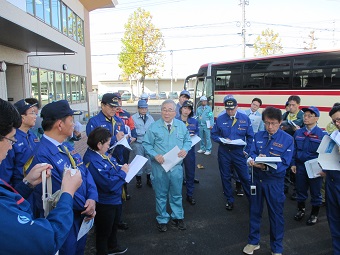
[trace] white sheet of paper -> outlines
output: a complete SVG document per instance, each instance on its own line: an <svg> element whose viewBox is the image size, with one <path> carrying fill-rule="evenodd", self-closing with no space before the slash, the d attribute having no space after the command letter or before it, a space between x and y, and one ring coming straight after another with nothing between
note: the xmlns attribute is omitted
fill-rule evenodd
<svg viewBox="0 0 340 255"><path fill-rule="evenodd" d="M83 237L84 235L88 233L91 228L92 228L94 223L94 219L92 219L89 221L85 221L85 219L84 219L79 230L77 238L77 241Z"/></svg>
<svg viewBox="0 0 340 255"><path fill-rule="evenodd" d="M246 145L246 142L241 139L230 140L223 138L219 138L222 143L227 144L235 145L239 145L241 146Z"/></svg>
<svg viewBox="0 0 340 255"><path fill-rule="evenodd" d="M340 134L338 130L337 130L333 132L330 136L333 141L335 141L338 146L340 146Z"/></svg>
<svg viewBox="0 0 340 255"><path fill-rule="evenodd" d="M162 166L167 173L170 170L177 164L184 159L177 156L180 151L179 147L176 145L174 148L164 155L163 154L164 162L162 165Z"/></svg>
<svg viewBox="0 0 340 255"><path fill-rule="evenodd" d="M255 163L273 163L282 162L282 161L280 157L256 157L255 159Z"/></svg>
<svg viewBox="0 0 340 255"><path fill-rule="evenodd" d="M129 165L129 170L125 178L125 180L128 184L131 180L139 171L144 165L146 163L148 159L140 155L136 155L135 157Z"/></svg>
<svg viewBox="0 0 340 255"><path fill-rule="evenodd" d="M197 143L201 141L201 138L199 136L195 135L191 136L190 136L192 144L191 143L191 147L195 146Z"/></svg>
<svg viewBox="0 0 340 255"><path fill-rule="evenodd" d="M340 170L340 166L339 163L340 159L339 146L327 135L325 135L322 140L318 148L317 152L319 153L318 160L319 163L324 170Z"/></svg>
<svg viewBox="0 0 340 255"><path fill-rule="evenodd" d="M320 177L319 173L322 172L322 168L320 167L318 163L318 159L316 158L317 159L312 159L307 161L304 163L306 168L307 173L309 178L313 178Z"/></svg>
<svg viewBox="0 0 340 255"><path fill-rule="evenodd" d="M208 128L212 127L211 126L210 120L206 120L207 129Z"/></svg>
<svg viewBox="0 0 340 255"><path fill-rule="evenodd" d="M128 140L128 135L124 135L126 136L120 140L115 144L108 149L110 150L114 148L118 145L122 145L127 148L127 149L132 150L132 149L129 144L127 138Z"/></svg>

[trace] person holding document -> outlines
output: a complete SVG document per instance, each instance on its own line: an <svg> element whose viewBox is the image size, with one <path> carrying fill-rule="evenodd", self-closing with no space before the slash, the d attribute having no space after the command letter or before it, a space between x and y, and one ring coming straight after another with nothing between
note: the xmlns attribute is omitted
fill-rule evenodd
<svg viewBox="0 0 340 255"><path fill-rule="evenodd" d="M247 197L249 197L249 174L246 162L246 157L248 156L254 135L250 119L244 114L238 112L238 107L236 99L227 97L224 101L226 112L217 118L216 123L211 132L212 139L219 144L218 153L218 160L224 194L227 200L226 207L227 210L233 210L234 200L231 181L232 173L232 167L234 168L239 178L244 191ZM237 143L230 144L223 142L223 138L231 142L237 140Z"/></svg>
<svg viewBox="0 0 340 255"><path fill-rule="evenodd" d="M171 100L165 100L161 106L161 119L158 120L151 124L145 135L142 143L147 153L151 159L152 169L151 178L156 197L156 209L157 215L156 219L158 223L158 229L161 233L167 231L167 223L172 219L171 223L181 230L185 230L186 226L183 220L184 218L184 213L182 203L182 190L183 174L182 161L179 161L176 165L166 172L162 165L164 162L164 155L173 149L177 146L180 150L177 155L180 158L185 158L188 152L191 148L191 141L189 133L184 123L178 119L174 119L176 115L176 104ZM169 203L172 211L171 216L166 212L168 197L169 199Z"/></svg>
<svg viewBox="0 0 340 255"><path fill-rule="evenodd" d="M188 152L187 156L183 160L185 172L185 176L186 184L187 195L186 200L192 205L196 205L196 200L193 198L194 188L195 173L196 161L195 149L194 145ZM189 101L185 101L180 109L180 116L178 119L186 125L189 132L191 136L198 135L199 130L198 125L198 121L194 118L192 118L193 114L193 102Z"/></svg>
<svg viewBox="0 0 340 255"><path fill-rule="evenodd" d="M280 129L280 125L282 121L282 117L281 110L271 107L267 107L262 113L262 117L266 130L260 131L255 135L254 139L247 162L252 169L250 204L250 217L248 243L242 251L246 254L251 254L260 248L260 229L264 200L267 202L268 213L270 222L270 243L272 255L282 255L283 250L284 220L283 213L285 197L284 190L284 185L285 171L290 165L293 154L294 146L293 138L288 134ZM255 158L260 157L281 157L281 162L276 162L276 167L270 167L263 163L255 163Z"/></svg>
<svg viewBox="0 0 340 255"><path fill-rule="evenodd" d="M339 217L340 209L340 164L338 170L332 170L322 169L326 174L326 184L325 188L326 194L326 212L330 230L332 238L332 243L334 254L340 254L340 215ZM335 106L330 110L329 115L331 118L333 123L338 130L333 132L339 132L340 128L340 106ZM340 152L339 146L337 148Z"/></svg>
<svg viewBox="0 0 340 255"><path fill-rule="evenodd" d="M320 116L318 108L311 106L308 108L304 108L300 109L304 112L303 121L304 119L304 127L295 131L294 137L294 156L291 165L291 169L294 174L296 174L296 186L298 211L294 217L295 220L299 221L305 216L305 202L308 197L308 188L310 189L312 209L310 216L305 224L310 225L314 225L317 221L320 206L322 205L322 197L321 193L322 181L322 177L313 178L309 178L306 170L305 163L306 161L317 158L318 156L317 150L325 133L322 129L317 126L317 122Z"/></svg>
<svg viewBox="0 0 340 255"><path fill-rule="evenodd" d="M128 171L128 165L119 166L114 157L110 158L107 152L110 145L111 137L112 135L108 129L103 127L97 127L89 134L87 143L89 147L84 156L84 162L92 175L98 190L98 200L96 208L97 213L95 218L96 232L96 243L97 255L118 254L122 254L126 252L127 248L119 246L117 240L117 232L120 215L120 206L122 202L121 198L122 194L122 187L125 182L125 178Z"/></svg>

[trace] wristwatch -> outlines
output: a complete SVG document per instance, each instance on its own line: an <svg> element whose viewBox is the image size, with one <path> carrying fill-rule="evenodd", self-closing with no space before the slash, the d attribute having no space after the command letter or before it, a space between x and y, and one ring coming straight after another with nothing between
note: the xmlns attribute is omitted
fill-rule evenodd
<svg viewBox="0 0 340 255"><path fill-rule="evenodd" d="M29 187L29 188L34 189L35 188L27 179L23 179L23 183Z"/></svg>

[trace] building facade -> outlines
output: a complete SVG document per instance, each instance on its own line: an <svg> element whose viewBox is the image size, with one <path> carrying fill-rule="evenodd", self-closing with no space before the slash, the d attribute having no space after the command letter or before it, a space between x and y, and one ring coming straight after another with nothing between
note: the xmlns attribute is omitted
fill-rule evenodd
<svg viewBox="0 0 340 255"><path fill-rule="evenodd" d="M113 8L118 4L117 0L0 0L0 98L14 102L27 97L35 97L40 101L42 106L54 100L67 99L74 108L85 112L90 111L91 103L97 105L97 95L92 95L91 53L90 49L89 12L101 8Z"/></svg>

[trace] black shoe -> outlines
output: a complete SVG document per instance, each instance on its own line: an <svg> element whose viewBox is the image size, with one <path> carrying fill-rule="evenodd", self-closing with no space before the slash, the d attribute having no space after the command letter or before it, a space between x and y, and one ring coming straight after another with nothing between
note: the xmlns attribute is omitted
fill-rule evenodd
<svg viewBox="0 0 340 255"><path fill-rule="evenodd" d="M306 220L306 225L312 226L313 225L317 223L318 217L315 215L311 214L307 221Z"/></svg>
<svg viewBox="0 0 340 255"><path fill-rule="evenodd" d="M235 191L237 196L243 196L244 194L242 188L237 188Z"/></svg>
<svg viewBox="0 0 340 255"><path fill-rule="evenodd" d="M176 226L178 229L182 230L186 230L186 226L183 220L184 219L174 219L171 221L172 225Z"/></svg>
<svg viewBox="0 0 340 255"><path fill-rule="evenodd" d="M186 200L192 205L195 205L196 203L195 199L191 196L187 196Z"/></svg>
<svg viewBox="0 0 340 255"><path fill-rule="evenodd" d="M136 186L138 188L142 188L142 183L141 179L137 179Z"/></svg>
<svg viewBox="0 0 340 255"><path fill-rule="evenodd" d="M227 202L226 205L226 209L230 211L233 210L233 203Z"/></svg>
<svg viewBox="0 0 340 255"><path fill-rule="evenodd" d="M187 185L186 184L186 180L183 180L183 186Z"/></svg>
<svg viewBox="0 0 340 255"><path fill-rule="evenodd" d="M164 224L160 223L160 225L159 223L157 227L160 232L166 232L167 230L167 224Z"/></svg>
<svg viewBox="0 0 340 255"><path fill-rule="evenodd" d="M199 183L199 180L198 179L194 179L194 183Z"/></svg>
<svg viewBox="0 0 340 255"><path fill-rule="evenodd" d="M108 255L124 254L128 249L127 247L121 247L117 246L117 247L113 249L108 251Z"/></svg>
<svg viewBox="0 0 340 255"><path fill-rule="evenodd" d="M289 189L288 187L284 187L284 194L287 194Z"/></svg>
<svg viewBox="0 0 340 255"><path fill-rule="evenodd" d="M147 185L150 187L152 187L152 184L151 179L147 179Z"/></svg>
<svg viewBox="0 0 340 255"><path fill-rule="evenodd" d="M295 201L297 197L297 195L295 191L291 196L290 199Z"/></svg>
<svg viewBox="0 0 340 255"><path fill-rule="evenodd" d="M126 194L126 200L130 200L131 198L132 197L128 194Z"/></svg>
<svg viewBox="0 0 340 255"><path fill-rule="evenodd" d="M129 228L128 223L121 221L122 222L118 223L118 229L125 230L127 230Z"/></svg>
<svg viewBox="0 0 340 255"><path fill-rule="evenodd" d="M295 216L294 217L295 220L298 221L299 221L304 217L305 213L305 209L299 209Z"/></svg>

